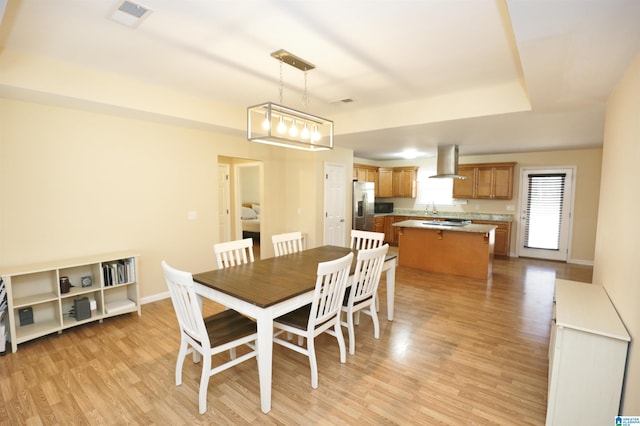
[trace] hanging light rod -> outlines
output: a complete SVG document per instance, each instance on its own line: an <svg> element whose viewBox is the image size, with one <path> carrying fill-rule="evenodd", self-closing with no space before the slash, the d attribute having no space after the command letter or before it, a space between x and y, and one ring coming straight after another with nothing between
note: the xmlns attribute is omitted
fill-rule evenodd
<svg viewBox="0 0 640 426"><path fill-rule="evenodd" d="M316 66L297 56L290 53L283 49L281 49L271 53L271 57L283 62L300 70L304 72L305 71L313 70Z"/></svg>

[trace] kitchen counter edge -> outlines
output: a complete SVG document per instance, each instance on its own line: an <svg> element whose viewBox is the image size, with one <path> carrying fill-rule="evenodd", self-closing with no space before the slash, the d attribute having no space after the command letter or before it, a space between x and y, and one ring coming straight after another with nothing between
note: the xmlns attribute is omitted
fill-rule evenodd
<svg viewBox="0 0 640 426"><path fill-rule="evenodd" d="M442 212L434 214L430 214L424 211L408 210L396 210L392 213L378 213L374 214L375 217L386 216L402 216L411 217L413 216L422 218L437 219L454 219L477 220L489 221L508 222L514 222L514 215L510 214L490 213L479 213L457 212Z"/></svg>
<svg viewBox="0 0 640 426"><path fill-rule="evenodd" d="M458 232L481 233L487 233L494 230L498 227L494 225L476 224L470 224L463 226L448 226L425 224L423 220L406 220L392 224L396 227L401 227L423 229L442 230Z"/></svg>

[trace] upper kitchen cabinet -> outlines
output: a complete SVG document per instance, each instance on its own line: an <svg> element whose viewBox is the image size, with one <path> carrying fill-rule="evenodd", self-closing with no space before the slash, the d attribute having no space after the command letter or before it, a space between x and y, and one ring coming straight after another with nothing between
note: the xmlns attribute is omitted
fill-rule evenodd
<svg viewBox="0 0 640 426"><path fill-rule="evenodd" d="M378 168L378 174L379 190L376 195L379 197L394 197L415 198L417 194L417 175L418 167L411 166L409 167Z"/></svg>
<svg viewBox="0 0 640 426"><path fill-rule="evenodd" d="M364 182L377 182L378 178L378 167L369 165L354 164L353 169L353 179Z"/></svg>
<svg viewBox="0 0 640 426"><path fill-rule="evenodd" d="M513 176L516 163L512 162L509 163L493 163L471 164L458 165L458 174L468 177L465 179L455 179L453 185L453 198L464 199L479 199L508 200L512 199L513 193Z"/></svg>
<svg viewBox="0 0 640 426"><path fill-rule="evenodd" d="M382 167L378 169L378 189L376 192L376 196L381 197L393 197L393 168L382 168Z"/></svg>
<svg viewBox="0 0 640 426"><path fill-rule="evenodd" d="M371 182L375 183L375 196L379 196L378 171L378 167L369 165L354 164L353 171L353 179L362 182Z"/></svg>
<svg viewBox="0 0 640 426"><path fill-rule="evenodd" d="M415 198L417 194L417 174L418 168L413 166L409 167L394 167L392 177L393 197Z"/></svg>
<svg viewBox="0 0 640 426"><path fill-rule="evenodd" d="M453 179L453 198L468 199L475 198L475 191L476 175L477 169L472 167L468 168L459 165L458 170L458 175L465 176L465 179Z"/></svg>

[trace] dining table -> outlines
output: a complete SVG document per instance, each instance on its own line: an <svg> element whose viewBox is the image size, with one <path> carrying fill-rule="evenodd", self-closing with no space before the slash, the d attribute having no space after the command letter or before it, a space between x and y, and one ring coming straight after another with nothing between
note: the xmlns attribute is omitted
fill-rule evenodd
<svg viewBox="0 0 640 426"><path fill-rule="evenodd" d="M197 294L201 297L207 298L255 319L257 326L257 356L260 393L261 409L264 414L271 410L273 335L273 319L312 302L316 280L318 263L338 259L353 251L349 248L326 245L286 255L259 260L245 264L193 274ZM387 290L387 319L392 322L394 311L395 271L398 257L394 254L387 254L382 268L385 273ZM355 255L352 270L356 262Z"/></svg>

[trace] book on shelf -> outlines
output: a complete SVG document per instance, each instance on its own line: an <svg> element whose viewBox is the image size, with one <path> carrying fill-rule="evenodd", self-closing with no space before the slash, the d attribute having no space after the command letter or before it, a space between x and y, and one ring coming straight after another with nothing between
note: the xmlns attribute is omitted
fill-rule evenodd
<svg viewBox="0 0 640 426"><path fill-rule="evenodd" d="M134 261L132 258L127 258L103 264L104 286L113 286L119 284L124 284L129 282L133 282L135 278Z"/></svg>

